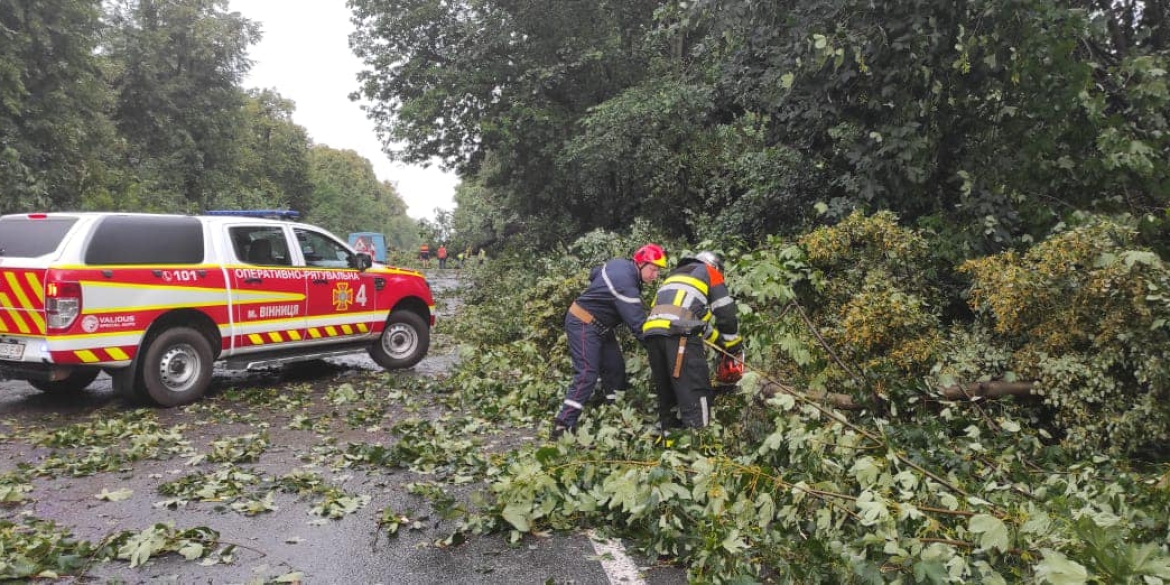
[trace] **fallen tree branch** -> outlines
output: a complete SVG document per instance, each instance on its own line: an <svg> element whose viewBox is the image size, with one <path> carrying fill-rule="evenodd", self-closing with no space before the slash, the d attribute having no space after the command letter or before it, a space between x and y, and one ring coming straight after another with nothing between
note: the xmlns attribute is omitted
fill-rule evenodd
<svg viewBox="0 0 1170 585"><path fill-rule="evenodd" d="M953 386L939 389L935 398L942 401L973 401L983 399L996 399L1009 396L1028 396L1032 394L1034 382L1013 382L994 381L971 383L965 386ZM804 394L811 400L843 410L860 410L870 405L859 403L847 394L819 391L811 391ZM762 398L768 399L784 391L781 385L767 381L760 390Z"/></svg>
<svg viewBox="0 0 1170 585"><path fill-rule="evenodd" d="M973 400L981 398L993 399L1008 396L1026 396L1031 395L1034 384L1033 382L1014 382L993 381L971 383L964 387L954 386L940 389L940 399L953 401L966 400Z"/></svg>

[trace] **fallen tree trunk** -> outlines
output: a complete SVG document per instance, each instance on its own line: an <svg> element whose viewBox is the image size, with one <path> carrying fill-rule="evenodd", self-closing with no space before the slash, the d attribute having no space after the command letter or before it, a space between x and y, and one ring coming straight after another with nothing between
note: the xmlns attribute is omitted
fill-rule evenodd
<svg viewBox="0 0 1170 585"><path fill-rule="evenodd" d="M965 386L954 386L938 389L937 399L943 401L973 401L981 399L995 399L1007 396L1031 396L1034 382L1014 382L994 381L971 383ZM871 405L856 402L851 395L819 391L800 393L778 383L768 382L761 389L761 395L765 399L790 391L803 395L813 401L823 403L844 410L860 410Z"/></svg>

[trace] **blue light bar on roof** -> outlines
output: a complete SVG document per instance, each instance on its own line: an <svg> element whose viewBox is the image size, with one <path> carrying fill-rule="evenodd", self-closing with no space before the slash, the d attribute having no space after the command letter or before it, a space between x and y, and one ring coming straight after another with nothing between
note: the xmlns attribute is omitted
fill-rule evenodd
<svg viewBox="0 0 1170 585"><path fill-rule="evenodd" d="M207 210L204 215L215 216L236 216L258 218L290 220L295 220L301 216L299 212L291 210L284 210L273 209L269 210Z"/></svg>

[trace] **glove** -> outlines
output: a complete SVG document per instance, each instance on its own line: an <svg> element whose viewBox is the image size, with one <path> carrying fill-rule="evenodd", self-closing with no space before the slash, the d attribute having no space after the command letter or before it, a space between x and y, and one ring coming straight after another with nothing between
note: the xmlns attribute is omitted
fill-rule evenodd
<svg viewBox="0 0 1170 585"><path fill-rule="evenodd" d="M743 337L736 335L731 335L731 336L723 334L724 335L720 335L719 344L725 351L732 354L743 351Z"/></svg>

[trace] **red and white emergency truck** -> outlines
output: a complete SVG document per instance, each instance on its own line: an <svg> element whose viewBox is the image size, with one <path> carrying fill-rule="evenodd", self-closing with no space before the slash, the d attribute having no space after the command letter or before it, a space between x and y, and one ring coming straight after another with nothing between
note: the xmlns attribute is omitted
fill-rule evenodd
<svg viewBox="0 0 1170 585"><path fill-rule="evenodd" d="M112 376L115 388L131 397L167 406L189 403L201 397L209 386L214 361L229 369L249 369L365 351L384 369L411 368L427 354L435 307L430 287L421 273L374 263L369 255L353 251L343 240L320 228L293 221L260 217L270 213L211 212L198 216L119 213L33 213L0 216L0 376L26 380L43 392L72 392L86 388L103 369Z"/></svg>

